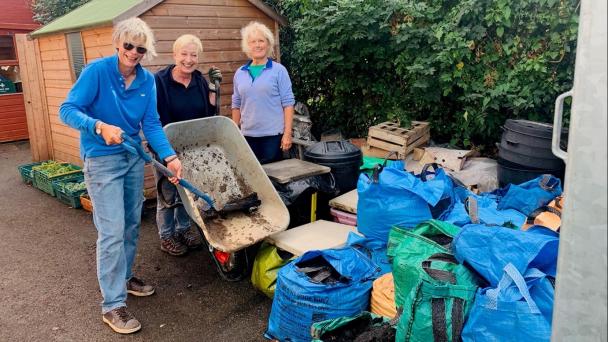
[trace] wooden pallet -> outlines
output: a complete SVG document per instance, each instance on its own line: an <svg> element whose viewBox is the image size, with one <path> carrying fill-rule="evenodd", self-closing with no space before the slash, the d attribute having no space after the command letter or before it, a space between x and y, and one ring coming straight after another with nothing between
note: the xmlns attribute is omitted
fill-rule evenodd
<svg viewBox="0 0 608 342"><path fill-rule="evenodd" d="M386 122L369 128L367 143L370 147L378 148L387 151L393 151L398 152L401 156L405 156L411 152L417 147L422 145L430 140L430 127L428 122L412 121L411 127L407 128L400 128L397 123L390 122Z"/></svg>
<svg viewBox="0 0 608 342"><path fill-rule="evenodd" d="M408 148L397 151L397 156L393 155L388 159L394 160L397 159L405 159L408 154L415 150L415 149L426 145L430 139L430 135L428 134L415 142ZM385 158L390 151L384 149L372 146L368 142L361 147L363 155L373 157L381 158Z"/></svg>

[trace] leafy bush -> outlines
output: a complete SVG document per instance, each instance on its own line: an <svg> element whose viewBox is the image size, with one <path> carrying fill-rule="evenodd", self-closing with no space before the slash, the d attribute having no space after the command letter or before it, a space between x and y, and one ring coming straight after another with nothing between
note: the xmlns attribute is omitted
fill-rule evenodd
<svg viewBox="0 0 608 342"><path fill-rule="evenodd" d="M351 136L365 136L368 126L390 118L406 123L413 119L430 121L434 140L464 147L490 148L499 138L501 125L508 118L521 118L550 122L555 97L572 86L578 22L578 0L522 0L514 2L505 0L486 1L472 0L457 1L451 0L430 1L404 0L283 0L275 3L291 24L281 32L282 61L289 68L297 98L309 104L317 132L336 127Z"/></svg>
<svg viewBox="0 0 608 342"><path fill-rule="evenodd" d="M33 19L38 22L42 24L46 24L57 18L90 1L91 0L31 0L31 7L34 14Z"/></svg>

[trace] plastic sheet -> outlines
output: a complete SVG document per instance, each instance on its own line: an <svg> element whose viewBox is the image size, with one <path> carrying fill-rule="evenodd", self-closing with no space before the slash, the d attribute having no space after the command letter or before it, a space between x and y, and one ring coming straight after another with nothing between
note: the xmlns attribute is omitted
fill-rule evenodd
<svg viewBox="0 0 608 342"><path fill-rule="evenodd" d="M251 281L254 287L261 291L270 298L273 298L276 285L277 274L280 269L289 262L292 256L290 253L282 251L280 254L276 246L265 243L263 243L257 253L253 266L251 277Z"/></svg>
<svg viewBox="0 0 608 342"><path fill-rule="evenodd" d="M334 178L331 173L308 177L290 182L285 184L281 184L272 180L273 185L284 203L288 206L296 202L300 195L308 191L316 191L327 194L333 197L337 195L339 191Z"/></svg>

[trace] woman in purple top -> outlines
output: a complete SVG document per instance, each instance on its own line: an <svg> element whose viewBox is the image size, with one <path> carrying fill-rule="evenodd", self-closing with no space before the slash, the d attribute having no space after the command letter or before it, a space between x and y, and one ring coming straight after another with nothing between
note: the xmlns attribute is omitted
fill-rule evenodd
<svg viewBox="0 0 608 342"><path fill-rule="evenodd" d="M292 125L295 101L289 76L285 67L269 58L273 54L274 42L274 37L271 31L264 25L258 22L252 22L241 30L243 51L251 60L235 72L234 79L234 88L232 98L232 118L238 126L261 164L269 163L281 159L282 151L286 151L292 146Z"/></svg>

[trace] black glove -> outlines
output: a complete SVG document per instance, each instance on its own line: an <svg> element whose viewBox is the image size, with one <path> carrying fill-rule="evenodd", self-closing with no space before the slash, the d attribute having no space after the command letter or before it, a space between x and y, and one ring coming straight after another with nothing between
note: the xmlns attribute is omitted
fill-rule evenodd
<svg viewBox="0 0 608 342"><path fill-rule="evenodd" d="M208 76L211 83L211 84L215 84L215 81L221 82L222 80L222 76L221 72L218 68L214 67L211 67L209 70Z"/></svg>

